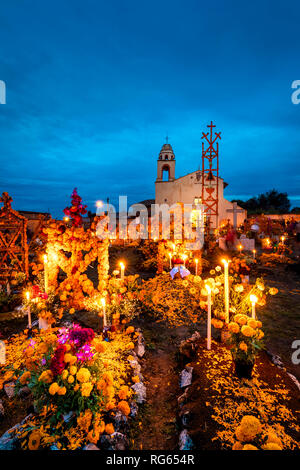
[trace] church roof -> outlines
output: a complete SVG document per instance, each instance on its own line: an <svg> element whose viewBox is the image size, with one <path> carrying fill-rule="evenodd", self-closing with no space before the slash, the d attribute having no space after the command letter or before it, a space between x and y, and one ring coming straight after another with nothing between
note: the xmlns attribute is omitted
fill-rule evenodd
<svg viewBox="0 0 300 470"><path fill-rule="evenodd" d="M172 146L168 143L165 143L162 147L161 152L164 151L169 151L173 152Z"/></svg>

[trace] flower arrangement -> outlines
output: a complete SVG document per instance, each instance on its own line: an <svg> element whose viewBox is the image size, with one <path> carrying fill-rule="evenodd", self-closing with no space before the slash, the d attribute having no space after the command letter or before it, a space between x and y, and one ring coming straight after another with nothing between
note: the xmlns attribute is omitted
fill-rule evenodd
<svg viewBox="0 0 300 470"><path fill-rule="evenodd" d="M112 333L110 342L103 341L103 337L94 333L91 329L74 325L69 328L47 330L40 333L36 332L34 339L27 339L25 334L16 336L12 342L7 342L8 361L0 380L0 389L7 380L15 380L15 393L26 384L32 392L36 413L15 431L23 449L34 450L40 448L46 448L55 443L59 449L77 449L89 442L97 443L102 433L111 434L115 431L111 418L118 409L127 417L130 412L129 400L133 399L129 384L136 382L135 377L131 377L130 356L136 335L133 327L128 327L125 333Z"/></svg>
<svg viewBox="0 0 300 470"><path fill-rule="evenodd" d="M206 303L206 297L201 297L201 290L204 286L204 282L200 276L189 275L186 279L176 279L172 280L169 273L164 273L156 277L142 282L141 290L138 295L139 299L152 314L159 319L167 321L171 326L195 323L200 320L201 312L200 300L205 298L202 305L205 309Z"/></svg>
<svg viewBox="0 0 300 470"><path fill-rule="evenodd" d="M252 370L256 356L262 347L262 339L264 335L263 331L261 330L262 324L261 322L242 314L236 314L228 325L228 329L231 334L229 340L231 347L230 351L235 362L237 376L251 378Z"/></svg>

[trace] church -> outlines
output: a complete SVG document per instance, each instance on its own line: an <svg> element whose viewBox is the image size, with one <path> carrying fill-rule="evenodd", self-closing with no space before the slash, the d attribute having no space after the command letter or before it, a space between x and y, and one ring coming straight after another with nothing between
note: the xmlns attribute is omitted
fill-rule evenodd
<svg viewBox="0 0 300 470"><path fill-rule="evenodd" d="M236 204L231 202L224 198L224 190L227 185L222 178L217 175L212 164L206 172L204 165L201 171L198 170L181 177L176 178L175 168L176 164L175 154L171 145L167 142L162 147L157 160L157 177L155 183L155 204L167 204L170 206L177 203L190 204L202 204L205 212L205 217L209 217L211 230L217 228L229 219L230 223L235 227L241 224L247 216L247 212ZM218 158L218 154L213 156ZM216 168L216 161L214 165Z"/></svg>

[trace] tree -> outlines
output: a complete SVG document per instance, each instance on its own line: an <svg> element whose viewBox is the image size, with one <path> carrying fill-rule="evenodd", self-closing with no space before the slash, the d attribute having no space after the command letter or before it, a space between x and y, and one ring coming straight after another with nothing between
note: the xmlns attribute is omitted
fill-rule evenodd
<svg viewBox="0 0 300 470"><path fill-rule="evenodd" d="M290 202L287 193L282 193L274 189L273 189L265 193L260 194L259 196L250 198L249 200L245 201L236 200L239 206L247 210L248 214L262 214L260 213L269 214L280 214L289 213L290 207Z"/></svg>
<svg viewBox="0 0 300 470"><path fill-rule="evenodd" d="M289 212L292 214L300 214L300 207L295 207Z"/></svg>

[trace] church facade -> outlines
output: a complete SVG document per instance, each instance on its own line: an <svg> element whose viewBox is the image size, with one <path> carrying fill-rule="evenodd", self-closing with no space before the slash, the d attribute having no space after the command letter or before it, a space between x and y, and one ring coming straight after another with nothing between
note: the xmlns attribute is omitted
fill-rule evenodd
<svg viewBox="0 0 300 470"><path fill-rule="evenodd" d="M179 178L175 178L175 166L176 162L174 153L171 145L167 143L162 146L157 162L157 177L155 183L155 204L167 204L170 206L177 203L190 204L202 204L202 172L199 170L188 174ZM210 217L210 226L214 229L220 226L224 222L229 219L231 224L234 226L241 224L247 216L247 212L238 206L224 198L224 189L227 185L222 178L219 177L217 182L214 183L218 185L218 214L209 216L209 210L206 215ZM205 184L210 185L209 180Z"/></svg>

